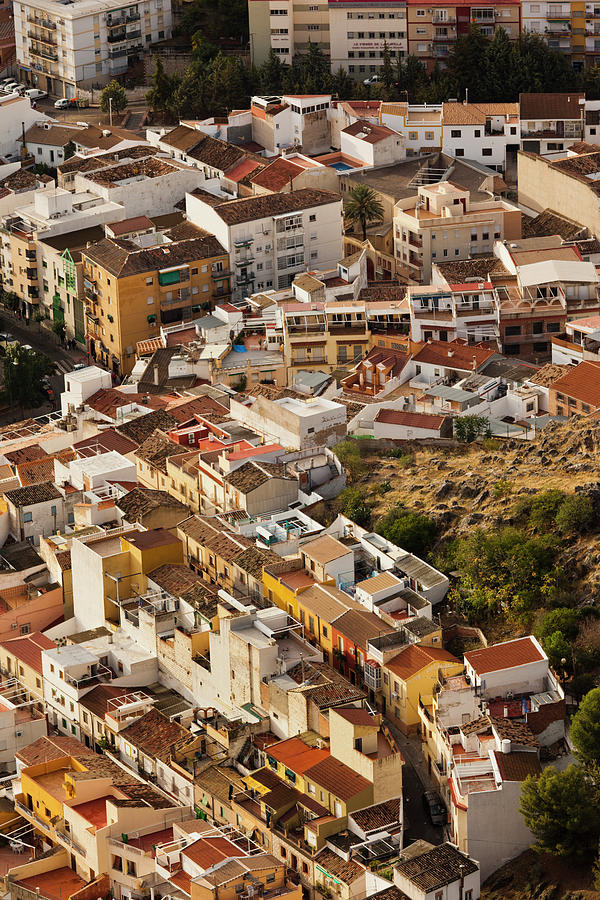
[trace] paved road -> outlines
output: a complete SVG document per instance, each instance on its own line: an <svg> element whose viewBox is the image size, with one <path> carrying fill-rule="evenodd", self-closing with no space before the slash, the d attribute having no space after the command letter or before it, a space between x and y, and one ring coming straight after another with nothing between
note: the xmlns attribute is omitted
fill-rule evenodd
<svg viewBox="0 0 600 900"><path fill-rule="evenodd" d="M442 827L432 825L428 815L422 806L422 796L425 790L436 790L437 786L428 774L421 750L421 740L419 736L408 737L387 720L386 722L398 744L405 759L405 764L403 768L403 783L404 811L406 826L404 841L405 846L418 839L423 839L437 845L445 839L444 831Z"/></svg>
<svg viewBox="0 0 600 900"><path fill-rule="evenodd" d="M28 327L24 319L19 320L7 310L0 311L1 330L10 334L17 340L24 344L30 344L34 349L42 351L55 362L57 370L56 375L50 379L53 387L55 398L54 404L46 403L36 410L26 410L28 415L42 415L53 408L58 408L61 393L64 389L64 375L71 371L76 363L87 362L87 355L81 350L71 351L60 345L55 335L50 333L32 320Z"/></svg>

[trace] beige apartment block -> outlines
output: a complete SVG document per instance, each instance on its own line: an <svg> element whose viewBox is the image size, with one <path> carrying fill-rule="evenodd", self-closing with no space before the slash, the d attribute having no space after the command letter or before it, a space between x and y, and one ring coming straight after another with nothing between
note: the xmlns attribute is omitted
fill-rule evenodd
<svg viewBox="0 0 600 900"><path fill-rule="evenodd" d="M517 207L501 199L476 202L471 201L469 191L450 182L442 182L433 185L419 187L417 195L396 202L394 218L395 252L398 270L414 281L426 284L430 283L433 262L450 260L467 259L473 255L490 252L495 240L512 240L521 237L521 212Z"/></svg>

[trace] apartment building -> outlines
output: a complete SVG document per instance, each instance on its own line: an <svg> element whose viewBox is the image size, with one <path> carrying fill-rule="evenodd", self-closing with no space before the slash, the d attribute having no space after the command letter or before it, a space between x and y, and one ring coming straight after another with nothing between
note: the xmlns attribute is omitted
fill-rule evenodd
<svg viewBox="0 0 600 900"><path fill-rule="evenodd" d="M249 0L250 31L254 39L251 46L252 60L257 65L265 61L272 49L286 63L290 64L296 54L307 52L309 43L316 43L330 59L332 73L342 67L352 76L361 80L377 72L381 68L386 42L392 58L401 58L407 55L406 1L392 0L388 3L349 3L344 0L331 0L315 4L306 0L293 4L286 0L273 7L257 0Z"/></svg>
<svg viewBox="0 0 600 900"><path fill-rule="evenodd" d="M326 269L334 267L342 256L342 201L338 195L328 191L304 189L283 194L272 194L225 201L200 190L186 196L187 217L190 222L210 231L229 255L232 271L232 294L234 299L241 299L257 290L287 288L298 274L308 269Z"/></svg>
<svg viewBox="0 0 600 900"><path fill-rule="evenodd" d="M437 0L433 3L424 4L418 0L407 0L408 52L422 61L430 71L437 64L444 65L458 36L468 34L470 27L475 24L485 36L492 38L497 28L502 28L513 41L519 37L521 29L521 0L503 0L492 5L477 4L469 0L459 0L452 2L445 0Z"/></svg>
<svg viewBox="0 0 600 900"><path fill-rule="evenodd" d="M322 370L324 366L332 372L338 367L361 359L369 347L370 338L364 302L354 301L327 303L287 303L282 309L285 366L289 374L296 369ZM316 280L308 274L295 281L307 282Z"/></svg>
<svg viewBox="0 0 600 900"><path fill-rule="evenodd" d="M600 370L598 362L584 361L573 367L569 367L563 376L556 379L549 388L549 409L552 415L558 415L568 417L576 415L589 415L596 412L600 404L600 396L596 387Z"/></svg>
<svg viewBox="0 0 600 900"><path fill-rule="evenodd" d="M492 282L481 282L474 284L452 285L448 290L433 285L420 287L409 286L408 291L411 315L411 338L415 341L451 341L460 338L470 343L477 343L488 340L493 341L499 338L499 316L500 300Z"/></svg>
<svg viewBox="0 0 600 900"><path fill-rule="evenodd" d="M472 202L469 191L448 181L419 187L416 195L397 202L394 208L395 253L398 267L409 278L428 284L431 279L432 263L449 259L469 259L473 254L489 252L495 240L519 238L521 233L521 213L518 207L502 199Z"/></svg>
<svg viewBox="0 0 600 900"><path fill-rule="evenodd" d="M442 149L442 105L422 105L397 102L382 102L379 111L381 123L402 133L405 138L407 156L419 155Z"/></svg>
<svg viewBox="0 0 600 900"><path fill-rule="evenodd" d="M580 93L558 93L552 94L536 93L531 94L521 94L519 99L521 126L522 149L524 152L544 155L552 152L565 150L573 144L583 140L585 121L585 95Z"/></svg>
<svg viewBox="0 0 600 900"><path fill-rule="evenodd" d="M151 231L126 241L108 237L82 251L83 263L84 293L86 304L86 344L91 357L119 375L128 374L134 366L136 342L157 336L160 325L176 323L191 318L201 310L203 304L212 304L219 297L229 297L229 262L227 253L214 236L188 223L182 223L164 232Z"/></svg>
<svg viewBox="0 0 600 900"><path fill-rule="evenodd" d="M141 59L148 44L171 36L171 0L145 0L130 6L117 4L108 0L79 0L69 5L56 0L38 0L32 3L18 1L13 5L18 79L28 85L42 89L55 96L75 97L78 92L106 82L125 71Z"/></svg>
<svg viewBox="0 0 600 900"><path fill-rule="evenodd" d="M557 365L568 365L575 366L584 361L599 362L600 358L599 352L600 346L600 316L589 316L566 322L565 331L552 336L552 362Z"/></svg>

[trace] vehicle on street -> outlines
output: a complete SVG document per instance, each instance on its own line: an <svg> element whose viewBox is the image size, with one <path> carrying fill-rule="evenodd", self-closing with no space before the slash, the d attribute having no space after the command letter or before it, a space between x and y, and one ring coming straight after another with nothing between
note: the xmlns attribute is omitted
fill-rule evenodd
<svg viewBox="0 0 600 900"><path fill-rule="evenodd" d="M425 810L429 815L431 821L434 826L438 826L445 825L448 820L448 816L446 807L441 798L440 794L436 791L426 791L423 795L423 805Z"/></svg>
<svg viewBox="0 0 600 900"><path fill-rule="evenodd" d="M363 80L363 85L367 86L380 83L382 79L379 75L375 74Z"/></svg>
<svg viewBox="0 0 600 900"><path fill-rule="evenodd" d="M5 93L12 93L19 83L14 80L12 80L4 85L1 90Z"/></svg>
<svg viewBox="0 0 600 900"><path fill-rule="evenodd" d="M0 332L0 342L9 343L13 342L14 338L12 334L6 332L2 332L1 334Z"/></svg>
<svg viewBox="0 0 600 900"><path fill-rule="evenodd" d="M21 347L22 349L28 351L26 352L31 352L33 351L33 347L31 345L27 344L21 344Z"/></svg>
<svg viewBox="0 0 600 900"><path fill-rule="evenodd" d="M81 370L88 367L86 363L78 363L73 366L73 371L76 371Z"/></svg>
<svg viewBox="0 0 600 900"><path fill-rule="evenodd" d="M61 98L55 101L54 106L57 109L80 108L89 106L89 101L90 100L78 97L73 98Z"/></svg>
<svg viewBox="0 0 600 900"><path fill-rule="evenodd" d="M66 109L72 107L72 99L62 98L55 101L54 106L57 109Z"/></svg>
<svg viewBox="0 0 600 900"><path fill-rule="evenodd" d="M32 88L25 91L25 96L29 97L30 100L36 100L43 99L48 97L48 93L42 90L36 88Z"/></svg>

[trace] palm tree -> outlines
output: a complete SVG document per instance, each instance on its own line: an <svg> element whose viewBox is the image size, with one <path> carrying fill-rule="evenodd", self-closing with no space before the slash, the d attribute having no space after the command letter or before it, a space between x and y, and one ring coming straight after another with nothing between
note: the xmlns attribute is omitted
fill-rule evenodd
<svg viewBox="0 0 600 900"><path fill-rule="evenodd" d="M367 224L372 221L382 221L383 217L383 206L376 193L373 189L364 184L358 184L353 188L348 197L345 207L345 216L347 220L354 224L359 223L362 229L363 241L366 241L366 236Z"/></svg>

